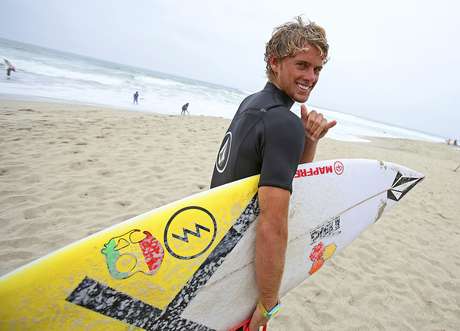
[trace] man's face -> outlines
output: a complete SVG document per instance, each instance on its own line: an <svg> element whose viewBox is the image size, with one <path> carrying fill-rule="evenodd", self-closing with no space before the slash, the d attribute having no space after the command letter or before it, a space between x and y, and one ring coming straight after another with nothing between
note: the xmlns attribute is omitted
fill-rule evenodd
<svg viewBox="0 0 460 331"><path fill-rule="evenodd" d="M306 102L309 96L311 91L317 83L323 64L323 58L320 52L316 47L306 44L303 50L299 52L294 56L281 59L272 58L270 61L271 67L275 74L275 78L273 82L277 87L283 91L294 100L300 103Z"/></svg>

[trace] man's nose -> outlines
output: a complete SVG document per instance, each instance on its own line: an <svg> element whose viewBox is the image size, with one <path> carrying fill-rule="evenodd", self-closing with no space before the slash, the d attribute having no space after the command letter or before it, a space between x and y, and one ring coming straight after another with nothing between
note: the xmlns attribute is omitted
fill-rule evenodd
<svg viewBox="0 0 460 331"><path fill-rule="evenodd" d="M315 82L317 78L317 76L315 72L314 68L310 67L309 68L305 70L304 75L304 79L311 83Z"/></svg>

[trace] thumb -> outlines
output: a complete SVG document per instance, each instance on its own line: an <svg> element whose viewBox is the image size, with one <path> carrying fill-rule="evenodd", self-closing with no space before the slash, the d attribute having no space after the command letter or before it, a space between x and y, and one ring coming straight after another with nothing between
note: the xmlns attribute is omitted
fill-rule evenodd
<svg viewBox="0 0 460 331"><path fill-rule="evenodd" d="M304 121L305 120L308 118L308 111L306 106L304 105L306 104L301 104L301 117Z"/></svg>

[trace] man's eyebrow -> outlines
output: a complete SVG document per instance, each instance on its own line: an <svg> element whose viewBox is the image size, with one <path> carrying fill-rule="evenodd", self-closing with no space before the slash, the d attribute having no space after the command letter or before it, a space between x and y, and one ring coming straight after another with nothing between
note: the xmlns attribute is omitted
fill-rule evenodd
<svg viewBox="0 0 460 331"><path fill-rule="evenodd" d="M314 65L311 62L304 60L296 60L296 63L299 64L305 64ZM320 69L322 69L324 65L322 63L321 65L315 66L315 68Z"/></svg>

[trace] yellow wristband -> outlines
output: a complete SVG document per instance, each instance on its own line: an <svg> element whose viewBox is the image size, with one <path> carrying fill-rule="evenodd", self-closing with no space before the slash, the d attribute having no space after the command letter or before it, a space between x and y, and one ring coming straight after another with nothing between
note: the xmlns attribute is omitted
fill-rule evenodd
<svg viewBox="0 0 460 331"><path fill-rule="evenodd" d="M268 320L269 320L278 313L281 307L280 301L276 302L278 303L268 311L266 309L260 300L257 305L259 305L258 306L262 312L263 316Z"/></svg>

